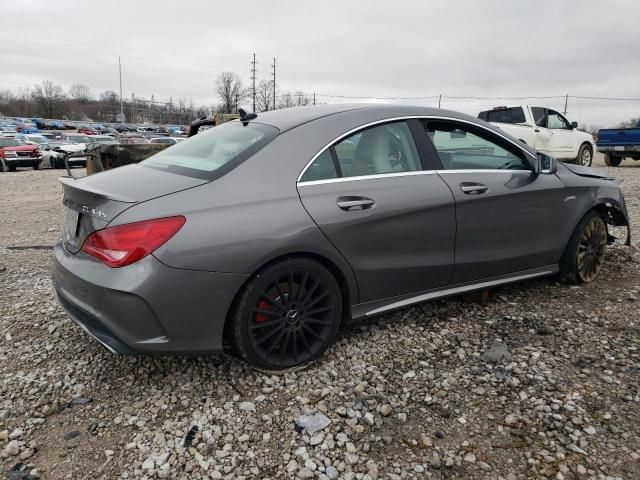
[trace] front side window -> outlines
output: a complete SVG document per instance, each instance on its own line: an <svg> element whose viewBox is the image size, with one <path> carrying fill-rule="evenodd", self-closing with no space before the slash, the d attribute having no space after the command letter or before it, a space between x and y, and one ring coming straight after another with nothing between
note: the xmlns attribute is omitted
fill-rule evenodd
<svg viewBox="0 0 640 480"><path fill-rule="evenodd" d="M547 128L552 129L569 129L569 125L562 115L555 111L551 110L547 110Z"/></svg>
<svg viewBox="0 0 640 480"><path fill-rule="evenodd" d="M530 170L530 165L516 148L511 146L506 142L488 133L462 123L439 121L425 122L426 131L438 154L445 170L489 169L494 170Z"/></svg>
<svg viewBox="0 0 640 480"><path fill-rule="evenodd" d="M333 147L342 175L346 177L415 171L421 169L419 156L408 125L404 121L375 126L354 134L341 141Z"/></svg>
<svg viewBox="0 0 640 480"><path fill-rule="evenodd" d="M273 139L279 131L274 127L256 123L250 123L245 126L239 122L229 122L222 125L214 127L172 147L156 154L141 163L146 166L175 173L207 179L216 177L257 152Z"/></svg>

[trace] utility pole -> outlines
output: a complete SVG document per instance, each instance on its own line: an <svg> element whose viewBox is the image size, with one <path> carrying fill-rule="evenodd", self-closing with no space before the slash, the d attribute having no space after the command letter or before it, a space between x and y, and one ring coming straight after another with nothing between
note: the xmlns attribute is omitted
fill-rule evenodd
<svg viewBox="0 0 640 480"><path fill-rule="evenodd" d="M442 107L441 106L441 100L442 96L440 93L438 103L438 108Z"/></svg>
<svg viewBox="0 0 640 480"><path fill-rule="evenodd" d="M256 79L256 55L257 54L253 53L253 61L251 62L252 66L251 72L252 74L251 78L252 80L252 88L253 108L253 112L257 111L256 110L256 83L255 85Z"/></svg>
<svg viewBox="0 0 640 480"><path fill-rule="evenodd" d="M314 91L313 96L313 105L316 105L316 94Z"/></svg>
<svg viewBox="0 0 640 480"><path fill-rule="evenodd" d="M273 61L273 66L272 64L273 72L273 110L277 109L276 108L276 59L274 56Z"/></svg>
<svg viewBox="0 0 640 480"><path fill-rule="evenodd" d="M134 124L135 122L135 95L132 91L131 108L131 120Z"/></svg>
<svg viewBox="0 0 640 480"><path fill-rule="evenodd" d="M568 94L566 94L565 99L564 110L563 115L567 116L566 115L567 109L568 98Z"/></svg>
<svg viewBox="0 0 640 480"><path fill-rule="evenodd" d="M123 104L122 87L122 79L121 62L121 58L119 55L119 67L120 87L120 123L124 122Z"/></svg>

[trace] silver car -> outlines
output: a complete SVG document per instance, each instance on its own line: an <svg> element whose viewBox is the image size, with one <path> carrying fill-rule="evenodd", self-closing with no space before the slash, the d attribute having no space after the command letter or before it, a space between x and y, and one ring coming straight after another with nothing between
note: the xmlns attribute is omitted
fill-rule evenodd
<svg viewBox="0 0 640 480"><path fill-rule="evenodd" d="M328 348L342 324L436 298L558 273L566 281L577 283L594 281L601 268L607 244L614 240L607 225L628 226L627 210L617 181L587 167L559 164L481 120L450 111L418 107L367 105L326 105L247 115L209 130L157 154L143 162L80 179L62 178L66 211L64 240L55 247L55 286L60 302L74 320L112 352L219 353L227 342L248 363L267 370L300 366L317 358Z"/></svg>

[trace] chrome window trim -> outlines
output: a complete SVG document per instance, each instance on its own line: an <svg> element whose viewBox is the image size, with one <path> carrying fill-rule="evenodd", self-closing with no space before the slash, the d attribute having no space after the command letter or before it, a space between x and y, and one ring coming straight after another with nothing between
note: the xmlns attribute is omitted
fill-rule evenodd
<svg viewBox="0 0 640 480"><path fill-rule="evenodd" d="M451 169L449 170L435 170L439 174L465 173L529 173L533 173L533 170L515 169Z"/></svg>
<svg viewBox="0 0 640 480"><path fill-rule="evenodd" d="M419 170L415 171L410 171L368 175L345 177L341 177L319 180L298 182L297 186L307 186L331 183L336 183L353 181L368 180L408 176L425 175L434 175L438 172L434 170Z"/></svg>
<svg viewBox="0 0 640 480"><path fill-rule="evenodd" d="M327 149L337 142L361 130L377 125L399 121L405 121L413 119L434 120L443 120L459 122L471 125L482 129L501 138L515 146L518 150L536 160L536 156L526 150L522 149L518 143L491 129L472 121L452 117L433 115L409 115L378 120L361 125L346 132L338 136L328 143L318 152L311 159L305 166L297 178L297 184L310 184L313 182L325 182L325 180L320 180L305 182L301 182L302 177L313 162ZM325 179L328 180L338 180L336 179ZM522 170L528 172L531 170ZM407 172L398 172L401 173L409 173ZM339 177L342 178L350 178L348 177ZM457 171L462 173L462 170ZM483 171L489 171L488 169Z"/></svg>

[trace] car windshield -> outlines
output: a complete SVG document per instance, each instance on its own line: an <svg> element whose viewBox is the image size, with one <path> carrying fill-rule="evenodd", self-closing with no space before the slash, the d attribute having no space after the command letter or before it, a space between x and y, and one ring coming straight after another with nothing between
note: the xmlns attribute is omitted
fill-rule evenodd
<svg viewBox="0 0 640 480"><path fill-rule="evenodd" d="M20 146L25 144L21 139L13 138L0 138L0 147L5 147Z"/></svg>
<svg viewBox="0 0 640 480"><path fill-rule="evenodd" d="M228 122L223 125L212 128L151 157L142 163L148 166L200 178L213 178L223 173L261 149L277 135L278 130L271 126L254 123L244 125L239 122Z"/></svg>
<svg viewBox="0 0 640 480"><path fill-rule="evenodd" d="M28 137L28 140L38 144L47 143L47 139L43 137L39 136L30 136L32 137Z"/></svg>

